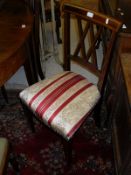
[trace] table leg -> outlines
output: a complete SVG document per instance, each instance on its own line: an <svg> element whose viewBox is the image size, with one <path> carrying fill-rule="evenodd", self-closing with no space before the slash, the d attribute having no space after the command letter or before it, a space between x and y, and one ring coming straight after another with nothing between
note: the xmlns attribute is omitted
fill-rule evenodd
<svg viewBox="0 0 131 175"><path fill-rule="evenodd" d="M7 104L9 103L7 94L4 84L1 88L1 91L4 98Z"/></svg>

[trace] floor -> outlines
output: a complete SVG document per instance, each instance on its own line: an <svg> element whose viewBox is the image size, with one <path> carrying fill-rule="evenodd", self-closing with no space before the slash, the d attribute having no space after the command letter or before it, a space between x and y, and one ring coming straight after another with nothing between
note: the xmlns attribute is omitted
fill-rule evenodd
<svg viewBox="0 0 131 175"><path fill-rule="evenodd" d="M10 145L11 143L10 156L11 160L14 160L19 166L19 175L114 175L114 167L112 147L111 138L111 133L109 129L96 127L95 123L92 117L88 118L88 119L83 126L79 131L73 141L72 163L71 167L67 169L67 160L66 162L63 146L60 137L46 127L45 127L37 121L35 119L35 131L33 134L28 124L27 119L24 114L22 107L19 101L16 97L16 92L12 93L12 91L9 95L9 101L12 104L3 106L3 97L0 96L0 137L4 137L8 138ZM12 168L10 164L8 165L7 175L16 175Z"/></svg>

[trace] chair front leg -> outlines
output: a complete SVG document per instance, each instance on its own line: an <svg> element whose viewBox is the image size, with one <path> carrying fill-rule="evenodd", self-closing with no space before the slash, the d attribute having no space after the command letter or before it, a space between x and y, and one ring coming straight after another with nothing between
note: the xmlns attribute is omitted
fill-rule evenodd
<svg viewBox="0 0 131 175"><path fill-rule="evenodd" d="M66 161L67 161L67 168L70 168L72 163L72 140L68 141L67 141L63 139L62 140L64 149Z"/></svg>
<svg viewBox="0 0 131 175"><path fill-rule="evenodd" d="M20 100L22 106L26 117L29 125L33 133L34 131L35 133L35 128L33 118L33 114L24 103Z"/></svg>

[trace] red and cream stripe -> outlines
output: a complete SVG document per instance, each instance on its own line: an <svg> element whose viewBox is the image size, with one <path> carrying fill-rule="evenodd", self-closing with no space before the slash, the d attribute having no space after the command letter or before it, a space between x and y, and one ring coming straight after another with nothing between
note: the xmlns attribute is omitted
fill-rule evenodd
<svg viewBox="0 0 131 175"><path fill-rule="evenodd" d="M38 86L36 83L36 87L32 87L30 88L35 90L31 91L33 90L30 90L32 95L28 98L27 102L31 108L32 108L35 113L36 109L42 101L44 99L53 91L64 83L75 76L76 76L76 74L72 72L65 72L64 74L55 76L50 80L50 79L46 81L46 80L42 82L40 82ZM39 90L38 88L39 85Z"/></svg>
<svg viewBox="0 0 131 175"><path fill-rule="evenodd" d="M64 94L62 93L66 93L67 90L79 82L84 79L84 77L77 75L75 76L70 79L66 81L62 84L59 86L49 94L47 95L49 96L45 96L47 97L43 99L36 109L36 111L34 111L40 115L38 116L43 116L46 111L50 106L52 104L62 95Z"/></svg>
<svg viewBox="0 0 131 175"><path fill-rule="evenodd" d="M97 87L90 83L87 79L80 75L72 72L64 72L64 73L57 75L52 78L51 79L42 81L37 84L37 82L35 85L30 87L25 90L21 96L23 96L23 101L25 101L30 108L34 111L37 116L41 117L46 124L51 126L51 127L62 135L66 138L69 139L79 127L84 120L85 118L99 98L99 93Z"/></svg>
<svg viewBox="0 0 131 175"><path fill-rule="evenodd" d="M50 125L52 121L63 108L70 103L73 99L77 98L77 96L83 92L83 91L87 89L94 84L90 83L86 85L80 89L71 96L58 107L50 117L48 121L49 126Z"/></svg>
<svg viewBox="0 0 131 175"><path fill-rule="evenodd" d="M39 91L33 96L29 103L29 106L31 106L31 105L40 94L44 93L45 90L51 87L51 85L53 85L66 76L72 73L73 72L66 72L66 73L53 81Z"/></svg>

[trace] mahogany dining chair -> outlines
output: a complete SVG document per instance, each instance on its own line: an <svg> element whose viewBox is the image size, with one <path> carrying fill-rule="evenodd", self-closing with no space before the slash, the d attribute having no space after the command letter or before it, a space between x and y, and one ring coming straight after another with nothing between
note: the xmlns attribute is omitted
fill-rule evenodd
<svg viewBox="0 0 131 175"><path fill-rule="evenodd" d="M63 42L64 46L64 71L48 79L42 80L23 90L20 94L20 98L26 114L28 121L34 131L34 117L45 125L49 127L49 129L55 131L64 140L66 151L67 149L66 155L69 165L71 160L71 143L73 139L80 127L88 118L94 114L97 114L97 110L99 111L101 100L103 96L104 91L109 68L111 62L114 43L116 39L117 33L121 26L121 22L117 21L117 20L93 10L87 9L89 8L81 3L84 1L78 1L75 5L72 0L63 3L62 10L64 22L64 38ZM88 80L88 78L80 74L71 71L71 66L72 61L81 66L86 70L89 71L97 77L99 78L97 84L94 84ZM71 19L76 20L76 25L72 32L78 34L78 40L73 43L71 42L72 34L70 33L72 25L71 24ZM107 41L103 44L102 36L107 34L108 32L108 36ZM98 54L97 44L101 41L100 46L102 50L101 54ZM99 64L99 60L101 60L101 64ZM74 49L71 47L75 45Z"/></svg>

